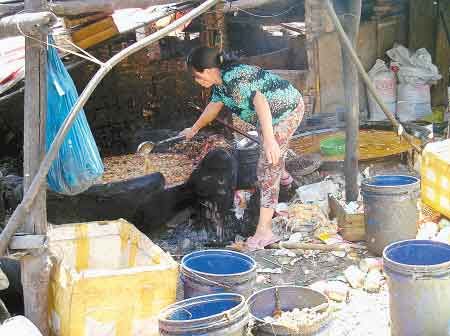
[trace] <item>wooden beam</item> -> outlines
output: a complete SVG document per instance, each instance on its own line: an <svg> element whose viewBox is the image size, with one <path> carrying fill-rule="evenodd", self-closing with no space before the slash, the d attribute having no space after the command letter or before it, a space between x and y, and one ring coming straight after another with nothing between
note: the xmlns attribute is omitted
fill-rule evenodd
<svg viewBox="0 0 450 336"><path fill-rule="evenodd" d="M24 169L24 194L28 191L45 155L45 136L47 105L47 56L46 47L38 41L46 41L48 31L47 26L42 25L39 32L33 35L37 40L26 38L25 43L25 86L24 109L24 147L23 151ZM21 261L21 268L25 316L33 322L44 336L49 335L48 318L48 292L50 273L50 266L48 252L44 246L42 248L24 257ZM29 210L23 228L25 233L43 235L47 235L46 188L41 188ZM25 0L25 10L30 11L38 11L46 8L47 0Z"/></svg>
<svg viewBox="0 0 450 336"><path fill-rule="evenodd" d="M448 87L450 83L450 76L449 72L450 64L450 45L449 41L450 37L450 0L439 0L439 7L440 13L437 24L438 28L436 40L435 60L434 61L440 72L442 78L436 85L432 86L431 93L433 106L448 106Z"/></svg>
<svg viewBox="0 0 450 336"><path fill-rule="evenodd" d="M276 9L280 10L287 9L288 7L298 5L299 0L242 0L232 1L231 5L226 3L223 10L227 13L230 12L232 13L239 9L245 9L243 10L252 9L257 9L261 7L267 7L272 9Z"/></svg>
<svg viewBox="0 0 450 336"><path fill-rule="evenodd" d="M46 48L40 42L30 39L26 39L25 44L25 86L24 111L24 193L28 190L35 175L45 154L45 127L47 108L47 57ZM30 212L24 231L30 234L46 234L47 230L45 198L45 188L40 192ZM34 10L42 8L46 0L26 0L25 4L26 10ZM42 31L33 36L39 40L46 41L47 37L47 29L42 25Z"/></svg>
<svg viewBox="0 0 450 336"><path fill-rule="evenodd" d="M117 9L132 8L146 8L153 6L184 2L179 0L70 0L66 1L54 1L49 4L54 13L59 16L74 16L99 12L109 12ZM224 6L224 13L233 12L239 9L254 9L265 6L272 8L272 7L282 9L296 4L296 1L292 0L239 0L233 2L231 6L227 5ZM191 0L194 2L200 2L200 0Z"/></svg>
<svg viewBox="0 0 450 336"><path fill-rule="evenodd" d="M9 16L7 15L12 15L21 11L24 9L24 5L22 2L18 2L16 3L7 3L5 4L1 3L0 6L0 17Z"/></svg>
<svg viewBox="0 0 450 336"><path fill-rule="evenodd" d="M50 257L47 250L43 249L35 252L35 254L29 254L21 259L21 279L24 292L24 298L25 316L39 329L43 336L50 336L50 333L48 323L48 308L50 276L51 266Z"/></svg>
<svg viewBox="0 0 450 336"><path fill-rule="evenodd" d="M358 152L359 148L358 144L359 126L359 79L357 70L351 58L349 50L341 47L343 60L343 72L344 86L346 101L346 145L344 169L345 173L345 182L346 198L347 202L356 201L359 195L359 189L357 179L359 174L358 161ZM340 16L340 20L345 31L354 48L356 48L358 38L361 13L362 0L346 0L344 12Z"/></svg>
<svg viewBox="0 0 450 336"><path fill-rule="evenodd" d="M50 7L55 14L59 16L75 16L100 12L111 12L115 10L129 8L147 8L153 6L166 5L180 3L186 1L174 0L69 0L67 1L54 1L49 4ZM193 0L193 2L200 2L200 0Z"/></svg>
<svg viewBox="0 0 450 336"><path fill-rule="evenodd" d="M47 26L52 24L56 21L56 17L53 13L46 11L41 12L33 13L26 13L20 14L4 17L0 19L0 38L4 38L13 36L22 35L22 32L28 35L34 35L39 32L41 26Z"/></svg>

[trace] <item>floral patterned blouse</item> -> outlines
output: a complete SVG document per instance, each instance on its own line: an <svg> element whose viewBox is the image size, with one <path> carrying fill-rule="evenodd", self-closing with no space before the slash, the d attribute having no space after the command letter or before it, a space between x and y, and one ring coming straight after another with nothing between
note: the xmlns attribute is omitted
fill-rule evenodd
<svg viewBox="0 0 450 336"><path fill-rule="evenodd" d="M272 116L272 124L276 125L292 111L298 106L301 96L300 92L295 88L289 82L270 72L257 67L243 64L232 64L221 70L223 85L214 85L212 90L210 102L221 102L243 120L254 125L258 126L258 118L253 103L254 97L257 91L264 95L269 104Z"/></svg>

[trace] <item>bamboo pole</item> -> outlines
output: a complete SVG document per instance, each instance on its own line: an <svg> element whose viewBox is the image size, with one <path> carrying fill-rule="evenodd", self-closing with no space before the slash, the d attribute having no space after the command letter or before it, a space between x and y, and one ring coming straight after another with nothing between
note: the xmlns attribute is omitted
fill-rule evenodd
<svg viewBox="0 0 450 336"><path fill-rule="evenodd" d="M406 132L401 124L396 120L394 115L389 111L387 107L382 100L375 88L357 55L340 22L334 10L330 0L326 0L325 3L327 11L334 24L341 39L342 46L347 49L352 60L355 64L360 75L364 81L368 89L382 110L393 125L398 131L399 135L403 136L407 141L417 152L421 153L422 149L417 145L415 144L414 140L415 138Z"/></svg>
<svg viewBox="0 0 450 336"><path fill-rule="evenodd" d="M166 36L170 33L202 14L219 2L221 0L207 0L199 6L161 30L137 42L123 50L114 56L101 67L87 85L75 104L59 130L42 163L37 174L33 180L30 188L24 196L22 201L15 210L9 220L6 226L0 235L0 256L4 254L11 238L23 222L26 214L30 209L39 191L45 183L46 175L62 144L66 135L78 114L101 81L111 70L116 65L129 56Z"/></svg>
<svg viewBox="0 0 450 336"><path fill-rule="evenodd" d="M359 171L358 164L358 155L359 147L358 143L359 131L359 78L357 70L351 59L348 49L342 47L343 70L343 74L346 103L346 146L344 167L345 177L345 194L347 202L356 201L359 195L358 178ZM347 0L347 5L343 13L340 17L341 23L351 43L353 48L356 48L358 38L361 13L361 0Z"/></svg>

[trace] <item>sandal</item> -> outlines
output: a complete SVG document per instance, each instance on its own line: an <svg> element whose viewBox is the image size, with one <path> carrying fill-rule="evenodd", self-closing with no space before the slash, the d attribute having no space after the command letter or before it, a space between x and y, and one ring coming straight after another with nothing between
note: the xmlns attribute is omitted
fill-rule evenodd
<svg viewBox="0 0 450 336"><path fill-rule="evenodd" d="M259 241L259 245L261 249L263 249L272 244L273 244L277 243L281 241L281 238L276 235L273 235L272 238L261 240Z"/></svg>
<svg viewBox="0 0 450 336"><path fill-rule="evenodd" d="M260 247L260 241L258 240L253 236L252 236L248 238L245 243L248 252L252 252L263 249L263 248Z"/></svg>
<svg viewBox="0 0 450 336"><path fill-rule="evenodd" d="M274 234L271 238L267 239L260 240L256 240L253 236L248 238L245 244L246 244L247 250L249 252L253 252L259 250L264 250L266 247L279 242L280 240L281 242L281 238L275 235Z"/></svg>

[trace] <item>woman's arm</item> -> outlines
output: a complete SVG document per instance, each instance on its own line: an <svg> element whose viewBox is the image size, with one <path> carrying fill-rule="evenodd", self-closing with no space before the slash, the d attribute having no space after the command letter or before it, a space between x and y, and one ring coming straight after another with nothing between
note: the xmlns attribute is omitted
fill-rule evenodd
<svg viewBox="0 0 450 336"><path fill-rule="evenodd" d="M217 117L221 110L224 104L221 102L210 102L206 107L202 114L191 128L187 128L180 133L181 134L186 136L187 140L189 140L197 134L201 129L209 124Z"/></svg>
<svg viewBox="0 0 450 336"><path fill-rule="evenodd" d="M253 100L253 102L259 121L264 140L263 146L266 154L268 162L275 165L278 164L280 157L280 149L278 144L275 138L272 123L272 117L269 105L264 95L257 91Z"/></svg>

